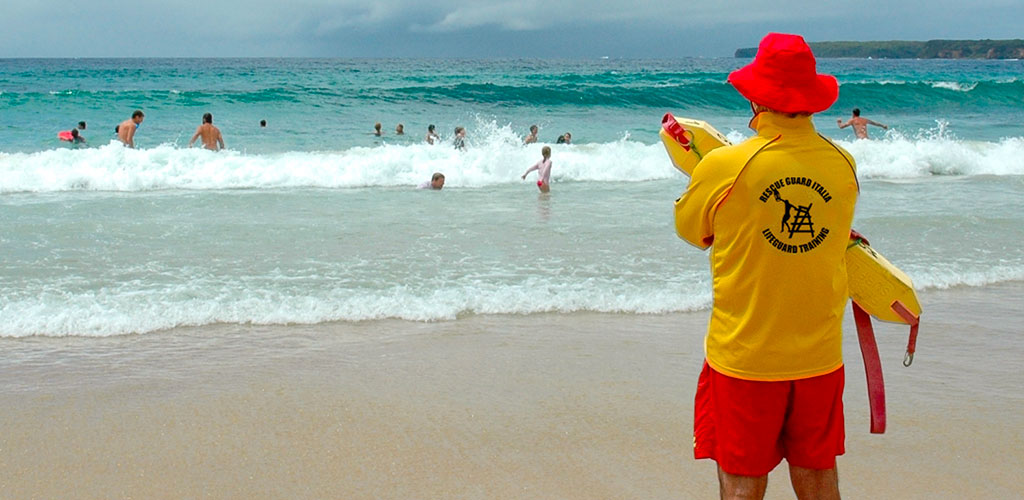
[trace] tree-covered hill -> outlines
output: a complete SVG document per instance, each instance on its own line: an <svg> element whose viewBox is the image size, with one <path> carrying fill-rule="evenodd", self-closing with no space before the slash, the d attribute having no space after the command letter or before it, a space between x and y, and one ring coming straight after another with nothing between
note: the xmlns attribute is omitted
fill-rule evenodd
<svg viewBox="0 0 1024 500"><path fill-rule="evenodd" d="M858 42L848 41L814 42L808 43L817 57L847 58L933 58L956 59L964 58L977 59L1024 59L1024 40L1015 39L1011 40L942 40L918 41L876 41ZM750 58L755 55L757 48L742 48L735 51L735 58Z"/></svg>

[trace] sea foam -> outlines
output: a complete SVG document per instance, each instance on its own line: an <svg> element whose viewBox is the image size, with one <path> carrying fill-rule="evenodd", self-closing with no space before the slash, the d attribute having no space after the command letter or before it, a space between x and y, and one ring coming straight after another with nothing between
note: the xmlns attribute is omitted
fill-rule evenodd
<svg viewBox="0 0 1024 500"><path fill-rule="evenodd" d="M279 280L267 286L254 287L240 282L212 283L206 278L173 285L140 287L138 283L121 283L105 289L69 293L54 283L34 297L22 296L0 303L0 337L49 336L106 336L157 331L182 326L196 326L223 323L271 325L310 324L334 321L358 321L390 318L417 321L453 320L464 314L526 314L550 312L565 313L584 311L651 314L699 310L710 305L709 287L678 284L663 288L647 287L612 279L601 281L552 280L532 277L515 284L475 282L404 284L397 283L379 290L313 287L300 290L283 286Z"/></svg>
<svg viewBox="0 0 1024 500"><path fill-rule="evenodd" d="M523 147L513 135L496 130L471 142L467 151L457 151L449 144L384 144L374 147L358 147L337 151L295 152L276 154L246 154L235 151L214 152L163 145L150 149L132 150L113 143L97 148L51 150L37 153L0 153L0 193L82 191L142 191L175 189L198 190L239 189L390 187L416 185L437 172L446 174L446 187L476 188L516 182L525 168L539 160L542 143ZM940 128L910 136L891 131L879 141L838 141L856 158L860 177L901 179L942 175L1024 175L1024 138L1013 137L994 142L959 141ZM574 145L552 145L555 181L621 182L666 179L679 174L674 171L662 146L634 141L625 136L620 141ZM728 133L731 141L741 141L745 136L735 131Z"/></svg>
<svg viewBox="0 0 1024 500"><path fill-rule="evenodd" d="M919 131L911 135L891 130L880 140L839 141L854 157L858 165L858 173L861 178L884 178L899 179L948 175L972 176L977 175L1024 175L1024 138L1018 137L1005 138L997 142L961 141L948 132L948 123L939 121L934 129Z"/></svg>
<svg viewBox="0 0 1024 500"><path fill-rule="evenodd" d="M246 188L251 189L305 187L338 188L417 185L438 171L446 175L446 187L477 187L516 182L524 170L541 158L541 144L520 146L518 140L492 136L490 140L471 142L467 151L458 151L449 144L386 144L376 147L357 147L339 151L299 152L254 155L230 151L214 152L163 145L152 149L132 150L113 143L101 147L76 150L60 149L34 153L0 154L0 193L79 191L141 191L167 189L213 190ZM607 144L552 145L555 181L639 181L669 178L674 174L661 145L650 145L625 139Z"/></svg>
<svg viewBox="0 0 1024 500"><path fill-rule="evenodd" d="M468 314L517 314L591 312L657 314L705 310L711 306L710 287L705 277L689 283L682 281L658 285L623 282L615 279L581 281L566 279L553 281L533 276L519 283L470 282L396 284L377 290L313 287L299 289L282 285L280 280L268 281L268 285L258 286L241 282L211 282L208 278L161 286L144 286L129 282L98 290L69 292L55 282L33 297L22 294L0 304L0 337L51 336L78 336L95 337L152 332L183 326L198 326L223 323L268 325L315 324L324 322L399 319L414 321L447 321ZM953 267L943 269L907 267L919 291L967 286L973 287L1024 280L1024 268L1009 266L970 270Z"/></svg>

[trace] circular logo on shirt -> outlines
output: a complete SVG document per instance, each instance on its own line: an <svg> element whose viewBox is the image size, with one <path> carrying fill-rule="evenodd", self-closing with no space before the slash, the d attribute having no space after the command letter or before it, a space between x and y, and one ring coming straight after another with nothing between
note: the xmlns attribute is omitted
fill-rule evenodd
<svg viewBox="0 0 1024 500"><path fill-rule="evenodd" d="M821 184L807 177L783 177L766 186L759 197L760 201L779 214L778 223L763 229L761 234L771 246L782 252L793 254L805 253L814 250L827 238L829 231L828 227L816 226L814 220L815 204L828 204L832 198L828 191Z"/></svg>

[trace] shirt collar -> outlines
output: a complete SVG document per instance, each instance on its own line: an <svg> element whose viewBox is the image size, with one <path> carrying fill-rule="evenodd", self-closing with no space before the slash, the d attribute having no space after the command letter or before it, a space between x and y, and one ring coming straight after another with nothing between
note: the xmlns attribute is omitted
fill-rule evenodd
<svg viewBox="0 0 1024 500"><path fill-rule="evenodd" d="M791 116L786 114L771 112L763 112L758 114L751 126L756 129L760 136L775 137L783 133L794 134L806 133L815 134L816 132L810 115L801 115Z"/></svg>

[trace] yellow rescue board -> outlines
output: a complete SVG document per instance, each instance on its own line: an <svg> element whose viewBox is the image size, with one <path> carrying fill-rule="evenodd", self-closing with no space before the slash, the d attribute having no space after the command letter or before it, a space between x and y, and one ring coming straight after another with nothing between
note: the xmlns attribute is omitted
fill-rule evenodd
<svg viewBox="0 0 1024 500"><path fill-rule="evenodd" d="M897 302L915 316L920 316L922 310L911 280L905 273L896 267L861 239L853 239L846 253L846 261L850 293L851 298L870 314L881 320L894 322L909 323L898 312Z"/></svg>
<svg viewBox="0 0 1024 500"><path fill-rule="evenodd" d="M900 313L901 308L916 318L920 316L922 310L910 278L873 249L861 238L851 240L846 253L846 259L850 296L867 312L880 320L911 324L911 320ZM694 167L710 150L730 144L727 138L704 121L681 118L666 114L663 120L660 136L674 166L686 175L691 175Z"/></svg>
<svg viewBox="0 0 1024 500"><path fill-rule="evenodd" d="M664 121L660 134L662 140L675 167L687 175L692 175L692 170L705 154L718 147L729 144L728 139L704 121L673 117L668 113L664 119L674 121L678 128L674 128L670 122L667 127Z"/></svg>

